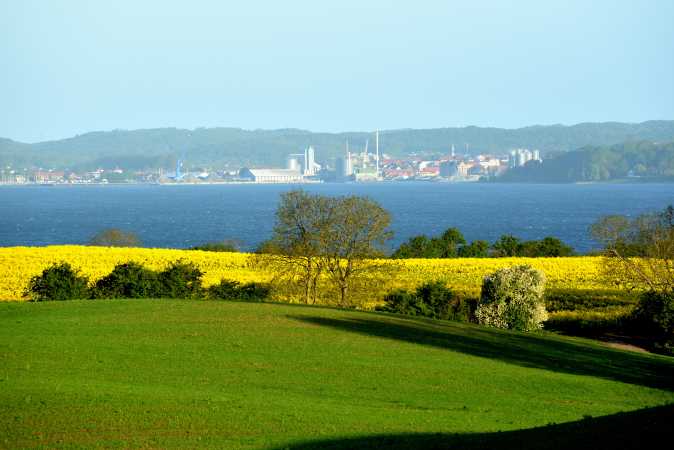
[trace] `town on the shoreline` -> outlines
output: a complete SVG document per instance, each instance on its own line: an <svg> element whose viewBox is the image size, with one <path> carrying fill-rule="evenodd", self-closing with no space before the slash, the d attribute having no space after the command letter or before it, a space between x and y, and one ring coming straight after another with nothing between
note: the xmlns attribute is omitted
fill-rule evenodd
<svg viewBox="0 0 674 450"><path fill-rule="evenodd" d="M418 152L402 157L393 157L380 151L379 134L375 133L374 150L370 149L367 140L363 148L354 149L346 141L344 155L318 163L319 152L312 146L308 146L300 153L287 154L284 167L256 167L222 168L191 165L188 160L178 159L174 168L162 168L142 170L129 170L122 167L102 167L89 171L66 170L49 168L15 168L8 166L0 169L0 184L20 185L25 184L103 184L126 183L175 184L230 183L298 183L411 181L472 182L492 180L502 175L510 169L542 162L540 151L523 148L513 149L509 154L501 155L482 154L474 155L457 153L454 144L450 145L450 151L445 154Z"/></svg>

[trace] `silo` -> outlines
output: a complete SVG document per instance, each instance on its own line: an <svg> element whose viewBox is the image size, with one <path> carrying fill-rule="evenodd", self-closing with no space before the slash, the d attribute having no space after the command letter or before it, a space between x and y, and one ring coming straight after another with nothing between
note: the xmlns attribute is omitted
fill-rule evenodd
<svg viewBox="0 0 674 450"><path fill-rule="evenodd" d="M294 155L289 155L286 160L286 168L289 170L300 171L300 164L298 158Z"/></svg>

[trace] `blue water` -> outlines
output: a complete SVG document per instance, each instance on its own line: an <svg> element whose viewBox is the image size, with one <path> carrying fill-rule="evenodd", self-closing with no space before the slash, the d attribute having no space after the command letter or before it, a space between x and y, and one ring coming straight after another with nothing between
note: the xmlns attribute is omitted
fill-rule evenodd
<svg viewBox="0 0 674 450"><path fill-rule="evenodd" d="M279 194L294 187L286 185L109 185L105 186L0 186L0 246L68 244L85 243L95 233L106 228L120 228L137 233L145 246L183 248L210 241L232 239L240 242L244 249L251 249L270 236ZM538 239L550 235L559 237L581 252L596 247L589 237L588 226L600 216L607 214L624 214L632 216L648 211L659 210L674 202L674 184L602 184L568 185L409 183L397 183L304 185L307 191L331 195L357 194L371 196L392 213L393 247L415 234L438 234L448 227L458 227L468 240L481 239L493 241L502 234L511 233L524 239Z"/></svg>

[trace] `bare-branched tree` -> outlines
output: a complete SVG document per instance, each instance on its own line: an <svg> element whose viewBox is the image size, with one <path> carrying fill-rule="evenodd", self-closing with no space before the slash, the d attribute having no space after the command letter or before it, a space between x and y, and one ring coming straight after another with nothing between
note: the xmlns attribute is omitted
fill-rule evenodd
<svg viewBox="0 0 674 450"><path fill-rule="evenodd" d="M386 265L376 263L374 259L383 256L387 241L391 238L391 234L388 230L390 223L390 214L376 202L368 198L353 196L331 199L332 206L329 218L325 223L321 240L321 258L322 264L333 284L338 289L340 306L353 306L349 288L359 284L362 278L366 278L371 275L381 274Z"/></svg>
<svg viewBox="0 0 674 450"><path fill-rule="evenodd" d="M339 298L337 302L340 306L352 306L351 287L364 285L363 278L381 273L377 264L372 259L383 255L386 243L392 234L388 231L390 216L381 206L371 199L356 196L342 197L331 197L309 194L300 190L283 194L277 211L273 237L259 249L257 260L275 274L275 280L290 281L299 284L302 290L302 302L315 304L321 280L330 281Z"/></svg>
<svg viewBox="0 0 674 450"><path fill-rule="evenodd" d="M594 239L603 244L605 258L603 268L604 274L612 281L629 289L643 289L656 292L674 293L674 207L670 206L661 212L641 215L633 219L622 216L607 216L600 219L591 227L591 233Z"/></svg>

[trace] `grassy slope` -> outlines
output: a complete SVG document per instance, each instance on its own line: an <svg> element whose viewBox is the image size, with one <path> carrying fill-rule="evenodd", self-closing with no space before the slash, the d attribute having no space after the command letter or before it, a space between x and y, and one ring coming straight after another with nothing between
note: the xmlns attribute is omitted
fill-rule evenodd
<svg viewBox="0 0 674 450"><path fill-rule="evenodd" d="M618 415L613 426L610 418L582 420L584 416L601 416L674 402L674 361L663 357L611 350L592 342L549 335L536 336L498 331L465 324L408 319L386 315L284 305L207 302L129 300L40 304L0 303L0 447L50 446L76 447L113 446L250 448L308 448L330 444L336 448L383 447L386 442L396 448L434 446L440 443L493 448L496 442L518 449L529 432L532 437L583 435L570 430L587 430L588 436L621 436L615 432L641 426L635 417ZM671 407L636 416L653 425L653 417L667 417L671 423ZM580 425L564 425L528 431L511 431L580 420ZM436 435L428 433L461 433L457 435Z"/></svg>

